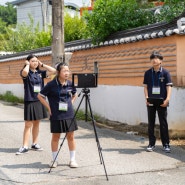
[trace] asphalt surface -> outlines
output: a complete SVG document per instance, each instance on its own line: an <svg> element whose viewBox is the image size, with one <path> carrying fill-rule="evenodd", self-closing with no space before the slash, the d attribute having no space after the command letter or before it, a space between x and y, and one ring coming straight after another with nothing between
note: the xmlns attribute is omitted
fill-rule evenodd
<svg viewBox="0 0 185 185"><path fill-rule="evenodd" d="M58 184L67 185L103 185L107 184L114 185L168 185L185 185L185 150L176 146L171 146L172 152L167 154L162 149L161 142L157 140L155 152L146 152L146 147L148 144L148 140L139 136L116 131L106 128L95 127L99 142L97 142L92 124L84 121L78 121L79 130L75 132L76 143L77 145L76 158L80 168L72 169L68 167L69 159L69 153L66 140L63 145L60 144L59 161L59 167L52 169L49 174L50 169L48 165L51 160L51 152L50 143L51 137L48 120L42 120L40 125L39 144L45 149L42 152L29 150L28 154L18 155L14 155L22 144L22 139L24 126L23 115L23 108L21 107L7 105L0 101L0 185L20 185L24 184L47 185L54 185ZM104 165L100 163L100 153L103 157ZM98 143L102 148L102 152L99 152L97 145ZM62 143L64 135L61 135L60 143ZM31 144L31 137L30 139L30 146Z"/></svg>

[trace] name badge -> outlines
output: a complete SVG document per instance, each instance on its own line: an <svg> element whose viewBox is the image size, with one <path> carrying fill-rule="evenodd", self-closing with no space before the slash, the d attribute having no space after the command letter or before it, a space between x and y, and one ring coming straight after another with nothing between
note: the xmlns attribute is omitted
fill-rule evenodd
<svg viewBox="0 0 185 185"><path fill-rule="evenodd" d="M59 102L59 110L62 111L67 111L68 109L68 104L63 102Z"/></svg>
<svg viewBox="0 0 185 185"><path fill-rule="evenodd" d="M152 90L152 94L160 94L160 87L153 87Z"/></svg>
<svg viewBox="0 0 185 185"><path fill-rule="evenodd" d="M34 85L34 92L38 93L38 91L39 93L41 89L40 85Z"/></svg>

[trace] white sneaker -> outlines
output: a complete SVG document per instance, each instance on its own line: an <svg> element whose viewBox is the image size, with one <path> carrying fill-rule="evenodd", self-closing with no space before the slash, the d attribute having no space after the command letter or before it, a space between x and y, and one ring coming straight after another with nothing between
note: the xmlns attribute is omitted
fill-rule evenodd
<svg viewBox="0 0 185 185"><path fill-rule="evenodd" d="M58 166L58 162L56 161L55 162L54 161L51 161L51 163L49 165L50 168L56 168ZM53 163L54 162L54 163Z"/></svg>
<svg viewBox="0 0 185 185"><path fill-rule="evenodd" d="M71 168L77 168L78 166L77 162L75 161L70 161L69 166Z"/></svg>

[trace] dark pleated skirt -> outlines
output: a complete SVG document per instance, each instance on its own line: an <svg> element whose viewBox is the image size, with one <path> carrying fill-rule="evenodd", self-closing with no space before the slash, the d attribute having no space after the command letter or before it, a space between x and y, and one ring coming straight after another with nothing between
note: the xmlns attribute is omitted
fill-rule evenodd
<svg viewBox="0 0 185 185"><path fill-rule="evenodd" d="M79 129L78 128L78 127L75 119L70 119L66 120L50 120L50 127L51 133L64 133L71 132Z"/></svg>
<svg viewBox="0 0 185 185"><path fill-rule="evenodd" d="M46 109L40 102L41 101L35 101L33 102L25 102L24 105L24 120L28 121L39 120L43 119L48 117Z"/></svg>

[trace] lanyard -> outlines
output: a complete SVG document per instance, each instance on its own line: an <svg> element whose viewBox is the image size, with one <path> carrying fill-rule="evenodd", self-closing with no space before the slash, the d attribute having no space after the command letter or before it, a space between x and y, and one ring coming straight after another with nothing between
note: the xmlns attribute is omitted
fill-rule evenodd
<svg viewBox="0 0 185 185"><path fill-rule="evenodd" d="M62 85L58 84L58 90L59 100L62 101L62 99L61 92L63 88L62 89ZM64 101L66 99L67 102L67 93L68 89L66 85L66 92L64 93L66 93Z"/></svg>
<svg viewBox="0 0 185 185"><path fill-rule="evenodd" d="M33 71L32 76L32 77L34 85L38 84L39 86L41 83L41 77L39 73L35 72L35 74ZM37 84L36 82L37 80Z"/></svg>
<svg viewBox="0 0 185 185"><path fill-rule="evenodd" d="M152 87L156 86L155 85L155 81L154 79L155 77L155 72L153 75L153 69L152 71ZM158 74L157 72L158 82L157 86L158 84L157 88L158 86L159 88L160 80L161 73Z"/></svg>

